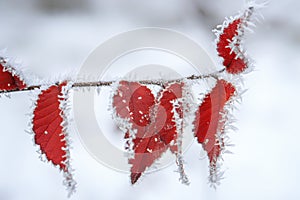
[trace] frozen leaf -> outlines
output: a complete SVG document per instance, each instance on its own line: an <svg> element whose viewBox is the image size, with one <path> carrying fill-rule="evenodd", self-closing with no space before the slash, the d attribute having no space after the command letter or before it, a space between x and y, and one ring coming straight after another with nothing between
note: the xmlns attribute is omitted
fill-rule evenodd
<svg viewBox="0 0 300 200"><path fill-rule="evenodd" d="M210 164L211 173L216 173L217 161L223 148L224 148L224 143L222 135L224 131L224 125L225 121L224 112L224 107L225 105L235 93L235 89L233 85L229 83L224 80L218 80L216 84L210 93L206 95L202 103L196 113L196 117L194 122L195 132L195 136L198 142L203 145L204 150L207 152Z"/></svg>
<svg viewBox="0 0 300 200"><path fill-rule="evenodd" d="M2 58L0 56L0 91L4 91L21 90L27 87L26 86L26 85L24 81L23 82L23 77L21 77L13 67Z"/></svg>
<svg viewBox="0 0 300 200"><path fill-rule="evenodd" d="M40 147L41 153L45 155L48 161L52 162L56 166L58 166L61 171L63 171L66 179L65 181L70 193L74 192L75 187L75 183L72 176L69 160L69 147L66 130L65 113L65 107L66 96L69 91L66 91L67 87L67 81L57 85L53 85L46 89L41 91L35 104L35 108L33 114L33 119L32 121L33 125L34 139L36 144Z"/></svg>
<svg viewBox="0 0 300 200"><path fill-rule="evenodd" d="M217 36L217 41L216 39L217 46L217 50L218 54L223 60L223 65L228 73L233 74L238 74L243 72L247 68L249 64L249 60L246 58L244 50L242 48L242 43L244 39L244 32L249 29L248 26L250 24L250 17L252 14L254 8L250 7L244 13L225 21L221 27L221 30L214 30Z"/></svg>
<svg viewBox="0 0 300 200"><path fill-rule="evenodd" d="M113 98L113 106L116 110L117 115L122 118L127 119L133 124L134 128L143 127L149 124L150 120L150 108L155 104L155 100L153 95L150 89L138 83L134 82L121 81L119 84L118 89L115 94Z"/></svg>

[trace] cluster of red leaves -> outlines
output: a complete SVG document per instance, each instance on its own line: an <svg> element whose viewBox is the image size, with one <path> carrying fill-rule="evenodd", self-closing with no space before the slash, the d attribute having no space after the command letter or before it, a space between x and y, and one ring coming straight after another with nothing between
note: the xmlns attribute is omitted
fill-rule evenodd
<svg viewBox="0 0 300 200"><path fill-rule="evenodd" d="M183 83L177 83L169 84L161 90L155 99L150 89L146 86L136 82L121 81L113 98L113 107L115 108L116 116L124 119L123 122L130 124L123 127L131 127L126 130L125 138L132 137L133 144L132 149L134 153L134 157L129 159L129 164L131 164L131 181L133 185L145 171L148 168L157 160L158 160L167 149L170 149L172 153L178 154L178 146L177 139L182 132L182 128L177 126L175 114L183 121L182 94ZM222 141L218 141L217 134L222 134L223 130L222 114L225 105L235 93L235 89L233 85L223 80L218 80L215 86L210 93L206 95L196 114L194 125L195 136L198 142L203 145L205 151L207 151L211 166L215 166L216 161L220 154L222 146ZM177 106L173 103L177 100Z"/></svg>
<svg viewBox="0 0 300 200"><path fill-rule="evenodd" d="M131 180L132 184L136 183L143 173L150 167L168 150L177 156L181 153L181 142L179 141L183 133L183 124L184 120L183 109L184 97L183 93L184 83L177 82L165 84L155 97L152 92L148 87L137 82L120 81L113 99L113 106L115 110L116 117L126 124L124 137L127 141L127 149L132 150L133 155L128 161L131 166ZM64 102L67 100L64 94L67 81L61 83L52 85L40 91L33 111L32 128L35 142L47 159L64 172L67 185L72 192L75 188L69 164L69 145L67 140ZM207 153L210 164L210 173L215 173L217 166L217 162L224 147L224 143L223 138L226 115L225 107L236 93L235 87L229 82L222 79L218 79L215 85L205 97L195 113L195 118L193 122L194 128L194 136ZM248 66L248 62L243 54L240 46L243 33L249 19L248 18L252 9L247 9L245 14L225 23L220 31L217 31L217 50L218 54L223 60L223 64L228 74L241 74ZM19 73L2 58L0 56L0 92L5 92L23 90L29 87L23 80Z"/></svg>
<svg viewBox="0 0 300 200"><path fill-rule="evenodd" d="M126 130L125 139L132 139L131 149L134 153L134 157L129 159L129 164L131 164L131 181L133 185L139 178L155 161L159 159L166 150L170 149L172 153L178 154L178 147L177 140L182 131L181 127L176 127L175 114L183 121L182 103L178 108L174 109L174 100L181 102L183 82L182 84L175 83L167 85L160 91L156 99L149 88L136 82L121 81L113 98L113 106L115 110L116 117L124 120L122 121L128 123L122 128ZM211 177L216 173L218 160L224 147L223 137L226 114L225 106L236 93L235 87L229 82L219 78L212 90L205 97L195 113L194 130L194 135L207 153L209 159ZM246 14L238 17L229 22L226 22L222 28L217 34L217 50L218 54L223 60L223 65L227 73L232 74L240 74L247 68L248 64L240 48L241 43L240 39L247 23L245 16L249 16L250 9L248 9Z"/></svg>
<svg viewBox="0 0 300 200"><path fill-rule="evenodd" d="M113 98L113 107L115 108L117 116L127 120L131 127L131 130L127 130L124 138L129 138L132 133L129 132L135 132L133 142L134 157L129 159L129 163L132 165L131 170L131 181L133 185L136 182L144 171L149 167L169 148L175 155L178 151L177 146L177 130L176 123L174 120L174 116L175 112L182 117L182 109L179 105L174 111L173 101L182 98L182 91L183 83L176 83L168 85L160 91L160 93L156 99L148 87L135 82L121 81L117 91Z"/></svg>

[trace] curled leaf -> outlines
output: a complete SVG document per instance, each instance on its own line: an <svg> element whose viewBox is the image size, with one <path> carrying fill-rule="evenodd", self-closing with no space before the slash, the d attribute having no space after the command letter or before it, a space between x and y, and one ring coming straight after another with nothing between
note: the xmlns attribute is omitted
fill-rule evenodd
<svg viewBox="0 0 300 200"><path fill-rule="evenodd" d="M243 38L245 30L248 29L248 24L250 24L250 18L253 11L253 7L250 7L242 14L230 19L225 21L221 27L221 30L214 30L217 36L217 41L216 39L217 46L217 50L218 54L223 60L223 65L228 73L233 74L238 74L243 72L247 68L249 64L249 60L246 58L245 53L242 47Z"/></svg>

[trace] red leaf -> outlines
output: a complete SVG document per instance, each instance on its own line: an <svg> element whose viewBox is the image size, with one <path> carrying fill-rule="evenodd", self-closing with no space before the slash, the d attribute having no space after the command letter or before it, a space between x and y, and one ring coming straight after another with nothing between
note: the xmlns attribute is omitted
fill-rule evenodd
<svg viewBox="0 0 300 200"><path fill-rule="evenodd" d="M150 112L155 103L155 99L149 88L140 84L135 82L121 81L115 94L113 98L113 106L115 109L117 116L123 119L126 119L131 126L130 129L127 127L127 132L124 137L130 139L130 131L132 130L136 130L136 135L132 142L133 142L133 149L135 149L137 144L139 143L143 135L146 131L147 126L150 124ZM134 179L138 179L141 175L140 173L137 175L132 174L131 176L132 184ZM126 149L128 149L130 144L128 140ZM121 126L125 124L119 124Z"/></svg>
<svg viewBox="0 0 300 200"><path fill-rule="evenodd" d="M150 122L150 109L155 103L155 99L149 88L140 84L135 82L121 81L119 84L117 92L113 98L113 106L116 110L117 116L122 119L127 119L129 124L131 125L131 130L137 130L137 132L145 132L145 128ZM126 139L130 138L130 134L128 130L124 137ZM127 141L126 149L129 149L130 142ZM125 124L119 124L121 126Z"/></svg>
<svg viewBox="0 0 300 200"><path fill-rule="evenodd" d="M46 156L47 160L52 162L56 166L65 173L66 177L67 184L72 193L74 189L75 185L73 182L71 171L69 164L69 146L65 131L65 127L63 127L64 117L65 112L62 108L62 101L65 101L63 88L68 84L64 82L58 85L53 85L47 89L40 91L42 92L38 95L38 99L33 114L33 127L34 137L35 143L39 146L42 153Z"/></svg>
<svg viewBox="0 0 300 200"><path fill-rule="evenodd" d="M140 84L135 82L121 81L118 87L117 94L113 98L113 106L116 110L117 115L124 119L129 119L135 129L137 128L144 127L149 124L150 120L150 114L149 116L150 109L155 103L154 97L149 88Z"/></svg>
<svg viewBox="0 0 300 200"><path fill-rule="evenodd" d="M217 158L218 158L224 145L221 137L218 137L218 134L223 134L224 128L224 119L222 115L224 111L224 107L225 105L235 93L235 89L233 85L229 83L224 80L218 80L215 86L210 93L206 95L196 114L196 118L194 122L195 130L195 136L198 142L203 145L204 150L208 153L208 157L210 162L210 166L213 170L216 166Z"/></svg>
<svg viewBox="0 0 300 200"><path fill-rule="evenodd" d="M174 113L176 112L182 119L182 112L180 106L174 110L173 101L182 97L182 84L175 83L168 86L163 90L160 93L157 100L155 101L154 97L150 90L145 86L143 86L138 83L122 81L114 98L113 104L119 117L128 118L130 115L129 123L132 123L132 128L136 130L135 138L133 140L133 145L134 157L128 160L131 165L131 180L132 184L136 183L144 171L149 167L169 148L173 153L177 153L177 129L176 124L174 121ZM125 137L129 137L128 131Z"/></svg>
<svg viewBox="0 0 300 200"><path fill-rule="evenodd" d="M182 119L183 118L183 114L182 105L180 101L178 102L178 106L174 108L174 104L173 101L177 100L181 98L182 98L182 88L184 84L182 83L174 83L170 85L169 85L164 89L161 97L158 102L159 104L158 110L156 114L156 119L157 123L161 123L162 121L158 119L163 117L162 116L166 115L166 119L162 125L157 127L162 127L162 128L159 133L161 139L165 144L169 146L172 152L175 153L178 151L177 146L177 136L178 138L177 128L182 128L176 126L175 116L175 112L178 116L178 118Z"/></svg>
<svg viewBox="0 0 300 200"><path fill-rule="evenodd" d="M25 82L20 78L22 77L18 76L14 68L8 65L4 60L0 58L0 91L4 91L21 90L27 87L26 86Z"/></svg>
<svg viewBox="0 0 300 200"><path fill-rule="evenodd" d="M218 55L223 58L223 64L225 67L227 72L231 74L238 74L244 71L248 66L248 61L245 57L244 53L241 48L241 44L243 37L245 27L248 25L249 19L252 13L252 9L247 9L245 13L241 16L229 22L224 24L221 31L216 31L218 36L217 43L217 47Z"/></svg>

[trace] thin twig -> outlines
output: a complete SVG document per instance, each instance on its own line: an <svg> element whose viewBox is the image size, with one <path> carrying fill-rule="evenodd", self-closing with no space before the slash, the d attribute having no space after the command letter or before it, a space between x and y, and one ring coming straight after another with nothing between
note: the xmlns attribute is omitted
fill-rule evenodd
<svg viewBox="0 0 300 200"><path fill-rule="evenodd" d="M208 78L212 78L216 79L218 78L217 74L219 74L225 71L225 67L224 69L217 71L217 72L205 75L193 75L183 78L167 80L159 79L161 80L146 80L134 81L136 82L147 85L153 85L164 86L167 84L176 82L180 82L184 80L184 79L191 80L199 80ZM94 82L77 82L73 83L72 88L94 87L110 86L116 81L96 81ZM41 85L37 85L33 86L30 86L23 89L16 89L8 91L0 91L0 94L7 93L19 92L35 90L35 89L39 89L43 86ZM59 84L58 82L54 84Z"/></svg>

